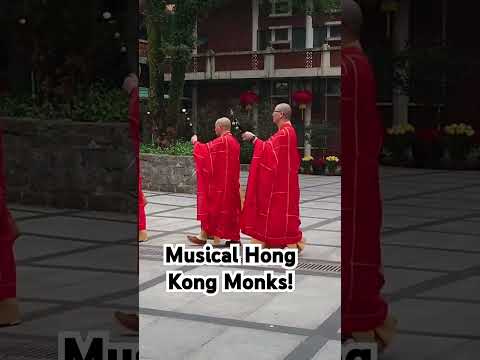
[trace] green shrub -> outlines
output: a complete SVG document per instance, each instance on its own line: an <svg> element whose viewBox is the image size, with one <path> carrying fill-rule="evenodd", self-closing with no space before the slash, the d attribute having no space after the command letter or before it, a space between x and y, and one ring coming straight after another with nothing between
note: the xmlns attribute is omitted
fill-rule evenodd
<svg viewBox="0 0 480 360"><path fill-rule="evenodd" d="M102 82L98 82L87 89L82 96L78 96L73 99L72 104L61 104L53 102L36 103L31 97L0 97L0 116L19 117L26 117L44 119L71 119L72 121L93 122L128 121L128 97L122 90L109 88Z"/></svg>
<svg viewBox="0 0 480 360"><path fill-rule="evenodd" d="M35 113L34 104L32 98L28 97L24 97L14 98L4 96L6 97L0 97L0 116L23 117L34 117Z"/></svg>
<svg viewBox="0 0 480 360"><path fill-rule="evenodd" d="M150 154L176 155L177 156L191 156L193 153L193 146L190 142L184 141L185 142L179 141L174 144L170 146L166 147L160 147L154 144L141 144L141 153Z"/></svg>
<svg viewBox="0 0 480 360"><path fill-rule="evenodd" d="M75 98L71 116L72 120L77 121L101 122L108 121L128 121L128 105L129 101L127 95L120 89L109 89L102 82L95 84L80 98Z"/></svg>

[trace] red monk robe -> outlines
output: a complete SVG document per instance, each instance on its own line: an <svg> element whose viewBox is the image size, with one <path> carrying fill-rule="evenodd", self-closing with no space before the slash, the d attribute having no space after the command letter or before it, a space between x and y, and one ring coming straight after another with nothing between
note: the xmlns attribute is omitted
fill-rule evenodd
<svg viewBox="0 0 480 360"><path fill-rule="evenodd" d="M6 205L6 183L4 175L3 150L3 132L0 128L0 326L11 325L18 323L19 319L18 306L16 302L16 266L14 252L14 243L18 235L18 231L14 221Z"/></svg>
<svg viewBox="0 0 480 360"><path fill-rule="evenodd" d="M194 146L194 156L196 164L197 178L197 220L201 221L201 229L210 237L234 241L240 241L240 226L239 222L241 209L240 190L240 144L230 132L226 133L206 144L196 142Z"/></svg>
<svg viewBox="0 0 480 360"><path fill-rule="evenodd" d="M139 90L137 87L131 91L129 102L129 112L130 134L133 141L136 155L136 170L138 178L138 224L139 240L144 242L147 238L146 229L145 198L142 189L142 180L140 170L140 161L139 157L140 143L140 113Z"/></svg>
<svg viewBox="0 0 480 360"><path fill-rule="evenodd" d="M367 58L359 47L342 48L342 100L341 104L342 164L342 215L341 232L342 254L342 333L369 332L374 337L381 340L381 345L386 343L385 331L382 327L387 319L388 307L380 292L385 280L382 272L381 251L382 203L380 190L379 173L379 157L383 139L383 129L376 106L376 92L374 75Z"/></svg>
<svg viewBox="0 0 480 360"><path fill-rule="evenodd" d="M264 244L268 247L283 248L289 245L300 243L302 239L302 233L300 229L299 205L300 195L298 174L300 163L300 158L297 147L297 137L293 126L288 122L266 142L256 138L254 145L254 151L249 173L248 182L241 222L241 228L243 233Z"/></svg>

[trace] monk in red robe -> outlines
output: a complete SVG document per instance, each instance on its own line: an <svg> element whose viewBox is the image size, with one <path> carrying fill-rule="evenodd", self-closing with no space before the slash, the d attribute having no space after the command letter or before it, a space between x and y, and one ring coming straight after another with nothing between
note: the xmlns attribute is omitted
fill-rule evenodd
<svg viewBox="0 0 480 360"><path fill-rule="evenodd" d="M15 325L20 322L20 317L18 304L16 298L16 266L14 252L14 243L19 234L16 224L9 211L6 204L6 183L4 175L3 150L3 132L0 128L0 327Z"/></svg>
<svg viewBox="0 0 480 360"><path fill-rule="evenodd" d="M145 211L146 201L142 189L142 180L140 170L140 161L139 157L140 147L140 107L138 83L138 79L135 74L131 74L126 79L123 86L124 90L129 94L129 112L130 134L133 142L136 155L136 162L138 181L138 241L143 242L148 240L148 235L146 229L146 216Z"/></svg>
<svg viewBox="0 0 480 360"><path fill-rule="evenodd" d="M225 117L217 120L215 124L215 131L217 138L205 144L199 142L195 134L192 139L197 176L197 218L201 223L201 233L197 236L187 236L191 242L198 245L205 245L209 238L213 238L213 246L221 246L240 241L240 226L239 222L241 209L240 188L240 145L231 132L231 121Z"/></svg>
<svg viewBox="0 0 480 360"><path fill-rule="evenodd" d="M129 113L130 135L133 141L136 160L136 171L138 179L138 210L137 214L138 238L139 242L147 241L148 238L146 230L146 218L145 209L146 203L144 195L142 191L142 179L140 175L140 161L139 157L140 147L140 108L138 82L138 78L135 74L131 74L126 77L123 84L123 88L129 95ZM118 311L114 313L115 320L123 327L134 332L139 332L139 318L138 314L128 313Z"/></svg>
<svg viewBox="0 0 480 360"><path fill-rule="evenodd" d="M242 134L243 140L250 141L254 143L254 151L250 168L243 211L241 221L241 228L243 233L252 237L252 242L261 244L266 247L278 248L293 247L302 251L304 247L303 235L300 230L299 203L300 199L299 180L298 175L300 163L300 158L297 146L297 138L295 130L290 122L291 116L291 107L287 104L278 104L273 113L273 122L278 126L278 131L269 139L265 141L259 139L249 131Z"/></svg>
<svg viewBox="0 0 480 360"><path fill-rule="evenodd" d="M379 178L379 166L378 162L383 140L383 127L377 111L375 81L373 71L359 41L362 19L361 9L353 0L343 1L342 74L341 114L342 154L342 217L341 232L342 254L342 336L344 340L363 342L377 342L380 351L390 344L393 336L396 321L388 315L388 307L380 292L384 282L381 260L381 246L382 206Z"/></svg>

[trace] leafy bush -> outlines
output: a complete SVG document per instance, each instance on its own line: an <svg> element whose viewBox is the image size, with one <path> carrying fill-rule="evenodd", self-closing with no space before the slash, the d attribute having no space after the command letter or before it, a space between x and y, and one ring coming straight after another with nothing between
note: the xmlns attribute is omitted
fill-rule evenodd
<svg viewBox="0 0 480 360"><path fill-rule="evenodd" d="M73 99L72 104L62 104L51 102L37 103L30 97L0 97L0 116L21 117L26 117L44 119L71 119L72 121L93 122L116 121L128 121L128 98L122 90L109 88L102 82L98 82L87 89L82 96L78 96Z"/></svg>
<svg viewBox="0 0 480 360"><path fill-rule="evenodd" d="M81 98L77 98L74 100L75 104L72 109L72 120L79 121L101 122L106 121L128 121L128 96L120 89L109 89L102 83L96 83Z"/></svg>
<svg viewBox="0 0 480 360"><path fill-rule="evenodd" d="M154 144L141 144L141 153L150 154L176 155L177 156L191 156L193 153L193 145L189 142L183 142L179 141L174 144L166 147L161 147Z"/></svg>

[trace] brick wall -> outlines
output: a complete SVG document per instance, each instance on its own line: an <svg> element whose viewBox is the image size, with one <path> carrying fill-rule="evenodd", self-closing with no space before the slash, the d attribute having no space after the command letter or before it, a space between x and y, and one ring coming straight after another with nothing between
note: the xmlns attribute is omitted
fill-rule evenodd
<svg viewBox="0 0 480 360"><path fill-rule="evenodd" d="M201 46L198 52L203 52L208 49L212 49L216 52L249 51L252 49L252 37L251 32L252 26L251 5L251 1L230 1L229 5L218 9L211 12L207 18L199 23L198 28L198 35L200 38L205 37L209 40L206 46Z"/></svg>

